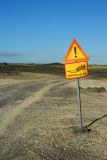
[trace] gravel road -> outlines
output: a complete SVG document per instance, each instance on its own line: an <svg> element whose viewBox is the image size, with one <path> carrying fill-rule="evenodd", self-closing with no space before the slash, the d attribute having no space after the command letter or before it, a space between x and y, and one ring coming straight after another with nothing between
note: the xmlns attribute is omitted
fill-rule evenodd
<svg viewBox="0 0 107 160"><path fill-rule="evenodd" d="M69 81L64 80L64 78L45 79L41 78L42 79L30 80L21 80L17 81L13 80L10 84L8 81L0 85L0 160L65 160L93 160L91 159L106 160L107 158L107 116L106 118L107 110L107 88L106 81L96 80L82 79L80 80L82 89L81 94L83 117L83 122L84 126L88 125L92 131L88 133L74 133L73 128L79 128L79 118L77 104L77 95L76 82L75 80ZM87 88L88 86L95 87L105 87L106 90L102 92L92 91L88 91ZM94 122L90 126L91 122Z"/></svg>

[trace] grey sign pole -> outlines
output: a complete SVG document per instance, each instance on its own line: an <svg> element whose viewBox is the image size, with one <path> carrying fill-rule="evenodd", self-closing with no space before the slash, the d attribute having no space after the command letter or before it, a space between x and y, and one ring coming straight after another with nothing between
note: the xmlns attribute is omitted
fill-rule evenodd
<svg viewBox="0 0 107 160"><path fill-rule="evenodd" d="M79 78L77 78L77 82L78 96L78 106L80 118L80 129L82 132L83 128L82 121L82 117L81 104L80 91L80 85Z"/></svg>

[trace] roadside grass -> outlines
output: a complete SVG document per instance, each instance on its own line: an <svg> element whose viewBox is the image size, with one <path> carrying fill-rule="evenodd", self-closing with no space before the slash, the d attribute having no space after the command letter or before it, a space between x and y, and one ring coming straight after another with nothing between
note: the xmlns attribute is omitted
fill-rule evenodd
<svg viewBox="0 0 107 160"><path fill-rule="evenodd" d="M0 75L11 75L9 74L13 75L16 74L14 75L20 74L24 72L39 73L52 74L59 75L63 75L64 77L65 73L64 68L64 64L58 63L42 64L32 64L34 63L28 64L17 64L13 63L15 64L9 63L1 63L0 66ZM89 76L91 76L91 78L107 78L107 65L90 65L88 66L89 70Z"/></svg>
<svg viewBox="0 0 107 160"><path fill-rule="evenodd" d="M64 72L64 68L63 64L56 63L48 64L12 64L2 63L4 64L0 64L0 73L12 73L25 72L29 72L40 73L44 73L59 74L63 74Z"/></svg>
<svg viewBox="0 0 107 160"><path fill-rule="evenodd" d="M89 65L89 69L107 69L107 65Z"/></svg>

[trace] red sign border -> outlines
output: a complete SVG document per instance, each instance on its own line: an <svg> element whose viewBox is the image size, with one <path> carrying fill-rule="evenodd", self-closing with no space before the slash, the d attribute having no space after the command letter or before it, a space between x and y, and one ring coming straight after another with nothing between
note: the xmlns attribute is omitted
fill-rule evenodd
<svg viewBox="0 0 107 160"><path fill-rule="evenodd" d="M88 61L89 59L89 58L83 50L79 44L76 40L77 39L74 39L71 44L67 53L64 60L64 63L72 63L77 62ZM79 58L75 59L67 60L74 45L75 44L76 44L80 51L81 51L85 58Z"/></svg>

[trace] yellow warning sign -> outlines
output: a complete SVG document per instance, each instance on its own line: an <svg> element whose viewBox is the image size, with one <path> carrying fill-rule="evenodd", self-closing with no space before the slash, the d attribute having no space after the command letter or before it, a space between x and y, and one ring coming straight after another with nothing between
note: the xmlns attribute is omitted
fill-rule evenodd
<svg viewBox="0 0 107 160"><path fill-rule="evenodd" d="M77 78L84 77L88 75L88 62L76 62L78 63L65 64L65 68L66 78L68 79L72 79Z"/></svg>
<svg viewBox="0 0 107 160"><path fill-rule="evenodd" d="M77 39L74 39L68 51L64 60L64 63L70 63L75 62L88 61L89 60L88 56L86 54L80 46L76 40Z"/></svg>

